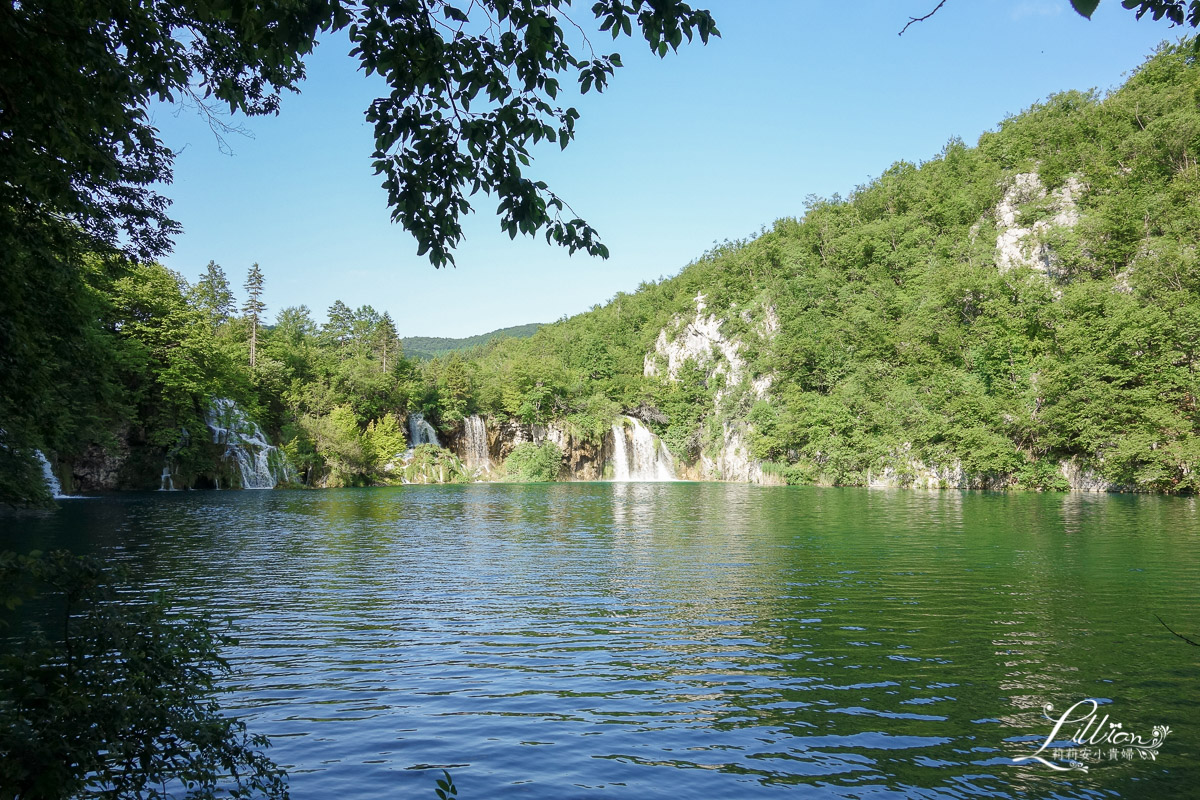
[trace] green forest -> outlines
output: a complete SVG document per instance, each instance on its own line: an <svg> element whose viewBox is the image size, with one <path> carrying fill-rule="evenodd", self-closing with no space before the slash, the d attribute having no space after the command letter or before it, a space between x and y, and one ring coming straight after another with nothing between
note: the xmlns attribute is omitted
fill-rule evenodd
<svg viewBox="0 0 1200 800"><path fill-rule="evenodd" d="M468 350L485 344L493 339L505 337L514 338L524 338L533 335L542 325L538 323L529 323L521 325L512 326L473 336L460 338L411 336L402 338L401 343L408 357L426 360L455 351Z"/></svg>
<svg viewBox="0 0 1200 800"><path fill-rule="evenodd" d="M676 274L519 338L500 337L421 360L405 350L388 312L335 302L320 325L308 307L264 309L260 299L265 276L254 268L244 283L214 263L194 285L161 266L82 248L70 228L43 229L16 240L15 263L53 263L34 280L20 268L0 274L4 447L0 449L0 496L11 502L45 499L35 448L46 453L61 473L122 451L121 486L155 489L166 458L185 482L210 470L214 452L197 432L214 398L234 399L285 451L301 484L331 486L388 482L388 462L408 446L404 419L416 411L446 434L477 413L493 424L561 425L579 442L598 444L623 413L641 418L684 465L715 456L735 429L766 472L785 482L863 485L874 472L956 464L977 486L1064 490L1066 462L1129 491L1193 492L1200 456L1197 361L1200 336L1200 68L1191 42L1163 46L1117 90L1057 94L1000 123L972 146L955 139L924 164L897 162L876 179L841 196L809 198L803 217L781 219L751 238L718 245ZM717 329L724 344L668 364L663 350L692 322Z"/></svg>

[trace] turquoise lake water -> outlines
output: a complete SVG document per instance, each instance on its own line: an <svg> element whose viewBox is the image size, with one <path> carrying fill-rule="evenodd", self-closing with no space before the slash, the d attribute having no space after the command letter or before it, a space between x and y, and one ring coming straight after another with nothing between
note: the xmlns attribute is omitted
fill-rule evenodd
<svg viewBox="0 0 1200 800"><path fill-rule="evenodd" d="M227 653L239 671L222 703L272 739L271 756L289 769L295 800L433 797L434 779L449 768L462 798L1021 797L1200 797L1200 651L1170 634L1155 617L1200 640L1200 504L1191 498L1110 495L899 491L706 484L588 484L424 486L346 490L128 494L62 502L57 513L5 515L6 538L21 548L69 546L133 564L150 585L171 587L182 604L232 621L241 642ZM1061 712L1088 698L1121 729L1148 737L1155 726L1170 727L1154 757L1107 746L1074 755L1087 772L1012 761L1035 752L1052 731L1042 706Z"/></svg>

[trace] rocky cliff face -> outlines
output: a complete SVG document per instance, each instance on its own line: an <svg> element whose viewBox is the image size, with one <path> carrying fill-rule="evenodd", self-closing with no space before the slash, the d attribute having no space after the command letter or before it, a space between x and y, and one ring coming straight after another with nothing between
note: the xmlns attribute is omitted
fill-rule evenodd
<svg viewBox="0 0 1200 800"><path fill-rule="evenodd" d="M87 492L111 491L122 487L121 474L129 458L129 449L126 436L121 436L112 447L106 449L95 443L91 444L69 467L69 480L64 480L64 486L68 491Z"/></svg>
<svg viewBox="0 0 1200 800"><path fill-rule="evenodd" d="M910 488L933 489L951 488L960 489L1001 489L1014 484L1013 476L996 476L974 475L965 471L961 462L957 460L948 465L929 464L911 455L910 446L906 444L902 449L894 453L885 465L867 472L866 485L872 488Z"/></svg>
<svg viewBox="0 0 1200 800"><path fill-rule="evenodd" d="M1020 266L1026 266L1052 279L1062 279L1054 250L1045 242L1045 235L1055 228L1073 228L1079 221L1078 200L1086 188L1074 177L1068 178L1064 185L1048 194L1038 173L1019 173L1013 177L995 211L995 219L999 230L996 245L996 265L1002 273ZM1027 213L1039 211L1041 217L1028 224L1020 224Z"/></svg>
<svg viewBox="0 0 1200 800"><path fill-rule="evenodd" d="M517 445L524 443L540 444L548 440L558 446L563 453L563 464L558 480L594 481L604 479L604 466L611 455L611 447L586 441L572 434L564 422L554 421L546 425L531 425L512 420L498 421L491 417L482 421L486 433L487 469L478 469L479 459L477 433L469 429L468 421L460 422L446 437L446 445L463 463L476 470L477 477L485 479L493 475Z"/></svg>
<svg viewBox="0 0 1200 800"><path fill-rule="evenodd" d="M126 427L114 432L112 440L106 445L92 443L79 455L62 463L58 472L65 492L72 493L86 493L125 490L153 490L159 488L166 450L162 447L147 442L144 432L135 428Z"/></svg>
<svg viewBox="0 0 1200 800"><path fill-rule="evenodd" d="M741 482L771 484L783 482L774 476L764 473L761 463L751 457L742 425L736 422L722 421L722 443L720 448L713 456L703 451L694 463L680 463L677 468L678 476L684 480Z"/></svg>
<svg viewBox="0 0 1200 800"><path fill-rule="evenodd" d="M706 295L698 294L696 298L696 315L689 321L675 320L675 335L669 335L667 328L660 331L655 343L655 350L644 357L644 375L648 377L663 375L669 380L677 380L679 370L688 359L705 368L710 377L723 376L725 387L735 387L748 380L756 399L765 400L772 381L771 375L751 376L741 352L743 347L740 341L726 337L722 331L723 321L714 314L707 314ZM764 311L764 318L756 333L766 338L778 331L779 321L774 309L768 306ZM718 405L728 388L717 393L716 401Z"/></svg>
<svg viewBox="0 0 1200 800"><path fill-rule="evenodd" d="M764 474L761 464L751 457L746 439L751 427L744 419L722 415L723 402L733 390L748 390L750 398L757 401L768 400L773 378L770 374L753 375L743 355L744 344L736 338L726 336L723 331L724 323L715 313L708 313L705 295L699 293L696 298L696 314L691 320L676 320L673 336L666 328L659 332L654 351L646 354L644 361L644 375L650 377L661 376L668 380L677 380L680 368L689 359L705 370L708 379L722 378L722 388L715 392L713 414L718 416L722 434L720 447L714 452L702 452L696 462L678 465L679 476L687 479L769 483L779 482L774 477ZM752 334L767 340L778 331L779 323L774 307L763 308L762 320L752 328ZM743 312L743 322L752 322L748 312Z"/></svg>
<svg viewBox="0 0 1200 800"><path fill-rule="evenodd" d="M1059 471L1072 491L1095 492L1123 492L1136 491L1133 487L1125 486L1109 482L1100 477L1085 464L1076 459L1064 461L1059 465Z"/></svg>

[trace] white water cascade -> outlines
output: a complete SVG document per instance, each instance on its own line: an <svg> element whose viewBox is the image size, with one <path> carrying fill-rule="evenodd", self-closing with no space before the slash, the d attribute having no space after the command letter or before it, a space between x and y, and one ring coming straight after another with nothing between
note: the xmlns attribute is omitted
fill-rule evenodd
<svg viewBox="0 0 1200 800"><path fill-rule="evenodd" d="M225 459L234 461L240 473L242 487L246 489L273 489L277 484L295 480L294 472L284 453L270 443L258 425L248 418L235 402L229 399L221 398L214 400L204 420L213 434L213 443L226 445Z"/></svg>
<svg viewBox="0 0 1200 800"><path fill-rule="evenodd" d="M432 444L436 446L441 446L436 431L432 425L426 421L421 412L416 412L409 415L407 421L410 449L422 444Z"/></svg>
<svg viewBox="0 0 1200 800"><path fill-rule="evenodd" d="M56 499L62 499L68 497L62 493L61 483L54 474L49 460L41 450L35 450L35 455L41 466L45 484L52 497Z"/></svg>
<svg viewBox="0 0 1200 800"><path fill-rule="evenodd" d="M169 463L164 465L162 473L160 477L160 486L159 491L176 491L173 482L173 480L170 466Z"/></svg>
<svg viewBox="0 0 1200 800"><path fill-rule="evenodd" d="M492 466L490 461L486 426L482 417L478 415L473 415L464 419L464 443L463 450L465 463L468 469L478 472L487 472L491 470Z"/></svg>
<svg viewBox="0 0 1200 800"><path fill-rule="evenodd" d="M613 480L621 482L676 481L674 464L670 453L655 434L648 429L639 419L624 416L621 421L612 426L613 447L611 461L613 468Z"/></svg>

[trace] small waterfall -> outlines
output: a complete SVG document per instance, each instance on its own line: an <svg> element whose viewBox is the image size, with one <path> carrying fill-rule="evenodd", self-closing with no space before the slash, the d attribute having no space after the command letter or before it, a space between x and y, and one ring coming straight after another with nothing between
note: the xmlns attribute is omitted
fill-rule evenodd
<svg viewBox="0 0 1200 800"><path fill-rule="evenodd" d="M177 491L173 484L173 480L169 463L166 464L164 464L163 471L160 478L160 486L159 491Z"/></svg>
<svg viewBox="0 0 1200 800"><path fill-rule="evenodd" d="M409 433L410 449L422 444L432 444L441 447L436 431L431 424L427 422L421 412L414 412L408 416L407 423Z"/></svg>
<svg viewBox="0 0 1200 800"><path fill-rule="evenodd" d="M241 477L242 487L248 489L273 489L278 483L295 481L294 472L284 453L270 443L259 426L248 418L235 402L229 399L215 398L204 420L213 434L213 443L226 445L225 458L236 463Z"/></svg>
<svg viewBox="0 0 1200 800"><path fill-rule="evenodd" d="M613 481L624 482L676 481L674 464L670 453L655 434L648 429L639 419L624 416L622 421L612 426L613 447L612 452Z"/></svg>
<svg viewBox="0 0 1200 800"><path fill-rule="evenodd" d="M468 469L478 472L487 472L492 469L489 454L486 426L482 417L478 415L473 415L464 419L464 448L465 462Z"/></svg>
<svg viewBox="0 0 1200 800"><path fill-rule="evenodd" d="M54 474L49 460L41 450L35 450L35 455L41 466L45 484L52 497L56 499L60 499L68 497L62 493L61 483Z"/></svg>

